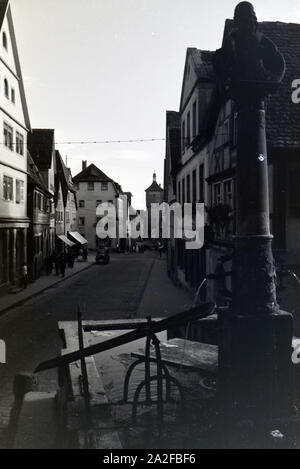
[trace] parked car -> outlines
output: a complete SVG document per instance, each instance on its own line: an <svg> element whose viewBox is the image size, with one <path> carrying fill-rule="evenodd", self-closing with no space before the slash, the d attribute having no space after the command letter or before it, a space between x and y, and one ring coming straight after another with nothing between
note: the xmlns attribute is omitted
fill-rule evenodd
<svg viewBox="0 0 300 469"><path fill-rule="evenodd" d="M108 264L110 261L110 252L109 248L105 246L100 246L102 247L99 247L96 254L96 258L95 260L96 264Z"/></svg>

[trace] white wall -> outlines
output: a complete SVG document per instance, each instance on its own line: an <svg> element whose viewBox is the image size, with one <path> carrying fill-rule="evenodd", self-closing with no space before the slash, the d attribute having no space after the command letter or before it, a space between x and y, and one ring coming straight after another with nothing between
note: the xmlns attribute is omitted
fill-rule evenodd
<svg viewBox="0 0 300 469"><path fill-rule="evenodd" d="M4 63L0 61L0 142L4 142L3 130L5 121L13 130L13 141L14 145L12 150L1 144L0 149L0 217L26 217L27 213L27 177L26 173L27 169L27 159L26 155L27 141L27 130L25 130L25 120L21 100L19 85L19 81L16 75L16 69L7 19L5 17L0 34L0 56ZM7 201L3 199L3 175L11 176L14 180L14 194L13 201ZM16 196L16 179L24 181L24 202L19 204L15 204ZM15 144L17 131L24 137L23 156L17 153ZM6 97L4 91L4 79L7 79L9 87L9 98ZM2 34L4 30L7 37L7 50L3 47L2 40ZM15 92L15 103L12 102L11 95L11 87Z"/></svg>
<svg viewBox="0 0 300 469"><path fill-rule="evenodd" d="M105 191L101 190L101 182L94 182L94 191L88 190L88 182L79 182L79 189L77 192L77 197L78 209L77 213L78 231L82 234L84 234L88 242L89 249L96 249L96 201L100 200L107 203L111 199L117 209L116 195L117 195L114 187L112 183L108 181L108 190ZM85 217L85 226L80 226L79 220L81 217ZM85 207L81 209L80 204L81 199L85 201Z"/></svg>

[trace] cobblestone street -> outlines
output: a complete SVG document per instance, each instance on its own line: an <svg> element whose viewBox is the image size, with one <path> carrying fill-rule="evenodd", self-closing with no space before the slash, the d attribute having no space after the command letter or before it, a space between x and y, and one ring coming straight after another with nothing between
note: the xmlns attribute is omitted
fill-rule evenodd
<svg viewBox="0 0 300 469"><path fill-rule="evenodd" d="M39 295L32 298L21 305L11 309L0 318L0 337L6 342L7 352L7 365L1 365L0 372L0 422L2 433L8 422L10 408L13 401L12 394L12 384L14 376L17 372L27 370L32 372L38 363L60 353L61 345L56 324L60 320L75 320L78 304L82 304L85 309L84 318L91 320L142 317L149 314L155 317L173 314L189 307L191 300L188 294L184 290L173 286L166 273L165 259L159 259L157 252L147 252L143 254L116 254L112 256L112 260L109 265L99 266L95 265L60 283L54 285ZM57 386L56 377L56 371L39 374L39 386L41 390L55 390ZM41 284L46 281L42 279Z"/></svg>

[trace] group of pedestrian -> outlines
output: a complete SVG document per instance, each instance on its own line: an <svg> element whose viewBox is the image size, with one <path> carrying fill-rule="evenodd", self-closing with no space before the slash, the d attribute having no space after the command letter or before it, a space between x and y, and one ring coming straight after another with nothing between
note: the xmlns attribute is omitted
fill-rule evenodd
<svg viewBox="0 0 300 469"><path fill-rule="evenodd" d="M50 255L47 255L44 260L44 271L48 277L53 271L53 267L55 270L55 275L60 275L63 277L65 276L66 266L73 269L75 260L78 255L82 255L82 259L86 261L88 257L88 253L86 248L79 251L78 253L70 249L67 253L61 252L63 253L54 252ZM20 282L23 289L27 288L28 282L28 268L25 262L21 267L21 278Z"/></svg>
<svg viewBox="0 0 300 469"><path fill-rule="evenodd" d="M53 253L52 257L52 261L53 261L55 267L55 271L56 275L57 275L61 274L63 278L65 275L66 264L67 264L66 254L62 253Z"/></svg>
<svg viewBox="0 0 300 469"><path fill-rule="evenodd" d="M65 275L66 266L68 265L68 267L73 268L74 266L75 257L74 253L70 252L64 253L59 253L55 252L45 258L44 262L46 275L50 275L51 274L53 270L53 265L55 269L55 274L57 275L61 274L63 278Z"/></svg>

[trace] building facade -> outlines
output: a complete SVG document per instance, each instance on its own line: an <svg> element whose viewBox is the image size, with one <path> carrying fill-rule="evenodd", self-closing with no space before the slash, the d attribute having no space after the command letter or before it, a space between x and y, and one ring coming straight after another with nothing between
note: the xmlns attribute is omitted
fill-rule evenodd
<svg viewBox="0 0 300 469"><path fill-rule="evenodd" d="M0 277L0 291L5 291L11 286L17 286L20 282L23 264L27 262L27 232L29 225L29 221L27 217L27 135L30 130L30 125L20 64L10 6L8 1L1 0L0 5L0 122L3 144L0 149Z"/></svg>
<svg viewBox="0 0 300 469"><path fill-rule="evenodd" d="M82 171L73 178L74 185L77 190L78 210L77 219L79 232L88 242L88 247L93 250L97 249L100 241L96 234L96 226L100 218L96 214L96 208L101 203L108 203L114 205L117 214L118 212L118 202L119 196L123 194L121 186L111 179L93 164L87 165L87 161L82 161ZM111 247L115 248L119 247L119 238L118 233L116 239L109 240Z"/></svg>
<svg viewBox="0 0 300 469"><path fill-rule="evenodd" d="M181 240L176 241L174 250L169 249L171 258L168 264L170 275L194 291L206 275L215 272L222 265L222 269L231 272L231 258L233 251L236 220L235 174L238 113L234 102L216 86L218 81L213 65L214 52L188 49L186 60L179 113L180 117L181 151L180 158L176 152L178 145L178 131L171 130L172 126L167 114L167 127L165 173L165 181L169 181L169 191L164 193L166 200L175 199L180 202L205 202L205 247L199 251L186 251ZM286 61L286 73L282 84L278 92L266 100L266 123L268 154L270 219L272 232L274 236L273 248L274 254L287 264L300 264L300 220L299 216L300 194L298 189L300 144L299 132L300 112L300 105L294 104L291 98L291 85L300 75L300 25L275 22L263 22L258 24L261 31L277 44ZM216 282L207 282L207 292L209 298L216 298L219 287ZM231 31L233 24L231 20L225 22L224 37ZM230 275L223 283L224 291L231 289Z"/></svg>
<svg viewBox="0 0 300 469"><path fill-rule="evenodd" d="M206 203L208 189L206 181L209 156L207 144L211 131L210 121L208 118L216 87L213 72L213 53L192 48L187 49L182 87L179 112L167 111L166 122L166 147L165 170L165 180L168 184L168 188L165 188L165 197L168 202L178 201L182 206L186 203ZM199 285L205 275L206 269L206 257L204 249L196 250L185 250L185 240L183 239L170 240L168 244L168 273L175 281L194 289Z"/></svg>
<svg viewBox="0 0 300 469"><path fill-rule="evenodd" d="M54 129L34 129L28 134L29 164L30 185L28 187L28 213L30 220L30 235L28 238L28 248L29 258L28 265L30 278L33 280L42 274L45 263L45 258L52 254L55 249L55 236L56 232L55 215L55 185L54 181L56 171Z"/></svg>
<svg viewBox="0 0 300 469"><path fill-rule="evenodd" d="M55 190L56 234L56 251L60 252L64 252L66 248L71 247L74 241L67 240L71 232L77 232L77 198L75 186L72 179L71 171L64 163L59 151L57 149L55 152L56 167L55 182Z"/></svg>
<svg viewBox="0 0 300 469"><path fill-rule="evenodd" d="M28 233L28 256L27 260L29 280L33 281L37 278L44 272L45 264L45 259L53 253L54 249L51 223L51 219L53 203L53 194L49 192L47 187L36 165L28 152L27 156L28 162L28 182L27 205L28 215L30 222Z"/></svg>

